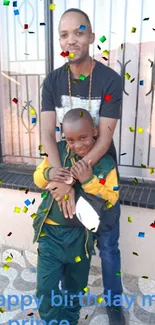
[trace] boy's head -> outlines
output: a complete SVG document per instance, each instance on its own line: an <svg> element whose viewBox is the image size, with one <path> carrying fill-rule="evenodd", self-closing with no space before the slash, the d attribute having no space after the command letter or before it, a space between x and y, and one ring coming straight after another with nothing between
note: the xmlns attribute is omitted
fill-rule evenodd
<svg viewBox="0 0 155 325"><path fill-rule="evenodd" d="M67 112L64 117L63 122L63 131L67 142L71 150L71 151L75 152L78 156L83 157L91 150L94 144L94 139L97 135L98 131L97 127L94 125L93 120L90 114L87 110L78 108L77 109L73 109Z"/></svg>

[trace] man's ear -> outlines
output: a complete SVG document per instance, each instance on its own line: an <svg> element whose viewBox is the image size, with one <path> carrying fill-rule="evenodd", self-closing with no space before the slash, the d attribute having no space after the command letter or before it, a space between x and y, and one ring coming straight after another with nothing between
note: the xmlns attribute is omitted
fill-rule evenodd
<svg viewBox="0 0 155 325"><path fill-rule="evenodd" d="M93 128L93 137L97 137L99 133L99 130L97 125L94 125Z"/></svg>
<svg viewBox="0 0 155 325"><path fill-rule="evenodd" d="M95 39L95 33L91 33L90 36L89 40L89 44L93 44Z"/></svg>

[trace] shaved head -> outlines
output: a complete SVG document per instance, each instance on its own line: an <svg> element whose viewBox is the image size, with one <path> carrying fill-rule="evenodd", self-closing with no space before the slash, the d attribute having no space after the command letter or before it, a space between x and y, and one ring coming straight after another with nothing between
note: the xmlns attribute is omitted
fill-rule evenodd
<svg viewBox="0 0 155 325"><path fill-rule="evenodd" d="M86 22L87 28L90 33L92 33L92 28L90 20L87 14L83 11L77 8L72 8L67 10L66 10L61 17L59 24L59 29L60 27L61 19L62 19L64 15L71 12L72 14L72 12L75 13L73 12L80 14L84 16Z"/></svg>
<svg viewBox="0 0 155 325"><path fill-rule="evenodd" d="M67 123L69 123L67 124L72 123L72 124L80 120L84 121L88 121L93 127L93 120L90 114L87 110L79 108L75 108L77 109L72 109L68 111L65 115L63 119L63 124Z"/></svg>

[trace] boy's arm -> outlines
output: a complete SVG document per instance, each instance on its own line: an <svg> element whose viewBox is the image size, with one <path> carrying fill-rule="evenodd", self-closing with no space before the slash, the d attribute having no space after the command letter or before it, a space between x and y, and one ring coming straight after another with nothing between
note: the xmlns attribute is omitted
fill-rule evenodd
<svg viewBox="0 0 155 325"><path fill-rule="evenodd" d="M47 158L44 158L43 162L38 166L36 168L35 172L33 174L33 178L34 184L38 187L42 189L46 188L47 184L48 186L49 181L47 181L45 177L45 173L47 169L48 168L52 167L50 166L48 161Z"/></svg>
<svg viewBox="0 0 155 325"><path fill-rule="evenodd" d="M104 200L108 200L112 205L115 205L119 197L119 192L118 190L114 190L114 187L118 188L118 181L116 168L113 168L107 176L105 180L105 184L101 184L99 179L94 175L88 180L82 183L81 184L84 191L91 194L96 195L94 196L100 195Z"/></svg>

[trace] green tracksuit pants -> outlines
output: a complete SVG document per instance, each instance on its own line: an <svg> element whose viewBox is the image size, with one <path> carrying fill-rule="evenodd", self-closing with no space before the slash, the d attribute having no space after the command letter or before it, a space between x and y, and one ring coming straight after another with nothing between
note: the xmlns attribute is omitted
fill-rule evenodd
<svg viewBox="0 0 155 325"><path fill-rule="evenodd" d="M89 239L87 242L87 247L89 255L89 258L86 257L85 247L86 239L86 230L82 228L61 226L56 226L44 224L42 230L47 235L43 237L39 237L37 272L37 284L36 295L39 300L42 295L43 299L40 306L39 311L40 318L48 323L52 320L57 320L59 325L60 320L67 320L69 325L77 325L78 323L80 311L82 303L78 297L71 297L71 295L78 295L80 292L85 293L83 289L87 287L91 258L91 256L94 250L94 243L93 234L89 232ZM59 290L59 282L61 278L64 274L64 291ZM81 261L75 261L75 257L80 257ZM59 295L59 297L54 297L55 295Z"/></svg>

